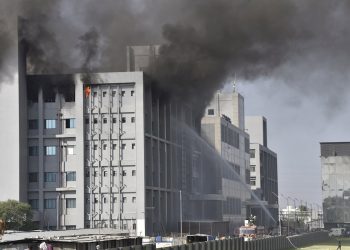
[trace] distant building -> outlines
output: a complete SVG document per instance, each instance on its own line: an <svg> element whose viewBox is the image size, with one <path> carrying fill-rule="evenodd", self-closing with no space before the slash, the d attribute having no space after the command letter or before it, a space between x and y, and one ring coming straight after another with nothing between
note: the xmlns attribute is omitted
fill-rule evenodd
<svg viewBox="0 0 350 250"><path fill-rule="evenodd" d="M250 213L257 217L257 222L259 225L263 225L267 228L276 227L278 220L278 189L277 154L267 147L267 129L266 118L261 116L246 116L245 121L246 131L250 136L250 170L251 174L250 179L251 188L256 196L261 200L271 214L273 219L265 213L261 207L261 203L251 204L250 207Z"/></svg>
<svg viewBox="0 0 350 250"><path fill-rule="evenodd" d="M215 170L220 173L222 194L222 200L220 201L222 208L222 220L227 221L230 226L230 233L233 233L235 228L243 225L247 216L246 211L246 202L251 199L250 190L249 155L249 135L244 130L244 99L238 92L228 93L223 93L219 92L215 94L213 99L206 109L205 114L201 122L201 132L202 136L217 152L221 158L221 167Z"/></svg>
<svg viewBox="0 0 350 250"><path fill-rule="evenodd" d="M323 215L324 225L326 229L341 227L350 228L350 142L320 142L321 152L321 160L322 182Z"/></svg>

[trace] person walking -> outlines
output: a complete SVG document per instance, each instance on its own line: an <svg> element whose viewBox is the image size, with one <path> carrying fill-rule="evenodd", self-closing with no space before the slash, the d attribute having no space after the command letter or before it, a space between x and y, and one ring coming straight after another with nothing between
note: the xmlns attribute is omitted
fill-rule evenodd
<svg viewBox="0 0 350 250"><path fill-rule="evenodd" d="M336 250L341 250L341 242L342 241L338 240L338 246Z"/></svg>

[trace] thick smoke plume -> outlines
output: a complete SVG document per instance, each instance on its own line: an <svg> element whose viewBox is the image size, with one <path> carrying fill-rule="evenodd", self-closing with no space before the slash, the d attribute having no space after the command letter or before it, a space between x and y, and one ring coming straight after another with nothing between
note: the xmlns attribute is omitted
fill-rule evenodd
<svg viewBox="0 0 350 250"><path fill-rule="evenodd" d="M91 0L82 1L74 0L49 1L37 0L20 0L14 1L0 0L0 64L2 75L9 75L9 68L5 66L9 56L8 52L15 43L17 30L16 19L21 20L19 38L27 47L27 61L29 70L36 73L64 73L82 70L87 73L95 71L125 71L125 50L127 45L163 44L158 59L151 66L148 72L161 89L178 98L180 97L195 104L200 112L210 99L213 93L236 74L240 78L254 80L264 77L278 79L303 92L321 94L328 91L330 83L336 90L328 105L338 105L339 96L338 92L345 93L348 85L349 77L350 5L347 1L310 0L306 1L288 0L180 0L176 1L168 0L107 0L103 1Z"/></svg>

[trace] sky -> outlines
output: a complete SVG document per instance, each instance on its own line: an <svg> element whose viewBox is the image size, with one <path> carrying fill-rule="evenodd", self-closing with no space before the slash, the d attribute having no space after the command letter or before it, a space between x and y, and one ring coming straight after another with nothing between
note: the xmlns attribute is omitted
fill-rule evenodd
<svg viewBox="0 0 350 250"><path fill-rule="evenodd" d="M349 130L350 118L349 114L350 106L346 98L342 99L342 106L341 110L334 109L332 114L326 107L321 98L303 94L287 85L281 83L277 84L274 80L268 79L261 79L254 82L250 82L242 81L238 83L237 90L245 97L245 115L262 115L267 118L268 140L268 147L277 153L278 157L278 163L279 193L286 197L290 197L296 199L296 204L316 203L321 206L321 177L320 142L339 141L349 141L350 137ZM280 195L280 202L284 207L288 200ZM323 98L327 98L326 92ZM288 203L291 204L291 198Z"/></svg>
<svg viewBox="0 0 350 250"><path fill-rule="evenodd" d="M212 94L234 75L238 77L239 91L245 96L246 115L264 115L268 121L268 144L278 155L280 193L300 200L317 203L321 202L320 141L348 141L349 108L350 50L350 5L348 1L310 0L306 1L276 0L243 1L239 0L157 0L102 1L90 0L83 1L65 0L56 1L28 0L0 0L0 115L6 122L0 122L0 155L3 161L0 165L0 174L8 170L6 163L10 163L17 149L11 138L18 139L17 86L8 82L8 75L15 74L8 54L15 46L18 33L27 46L29 68L38 73L57 72L78 68L88 72L101 68L115 71L120 68L125 60L125 49L126 45L163 44L158 64L154 64L150 73L162 88L170 94L191 102L198 112L210 101ZM17 14L26 21L20 32L17 32ZM0 183L0 190L8 188ZM15 172L11 171L11 176L15 177ZM11 188L10 193L17 192Z"/></svg>

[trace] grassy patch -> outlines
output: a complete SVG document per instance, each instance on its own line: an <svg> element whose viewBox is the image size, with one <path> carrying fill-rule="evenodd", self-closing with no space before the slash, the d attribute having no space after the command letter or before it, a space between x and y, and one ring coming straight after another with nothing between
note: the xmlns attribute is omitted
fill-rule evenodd
<svg viewBox="0 0 350 250"><path fill-rule="evenodd" d="M333 238L330 240L325 242L319 243L316 245L314 245L306 247L299 248L297 249L310 250L336 250L338 246L338 242L340 239L342 248L342 250L350 250L350 238Z"/></svg>

